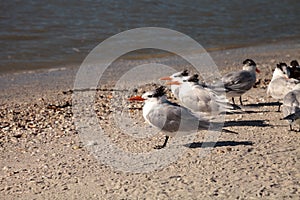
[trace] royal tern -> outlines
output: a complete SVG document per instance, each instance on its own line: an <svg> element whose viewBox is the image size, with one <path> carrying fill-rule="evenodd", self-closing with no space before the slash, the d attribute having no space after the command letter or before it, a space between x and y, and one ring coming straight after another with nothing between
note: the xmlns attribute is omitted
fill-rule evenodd
<svg viewBox="0 0 300 200"><path fill-rule="evenodd" d="M292 132L292 124L294 123L300 125L300 89L295 89L286 94L283 99L283 109L282 109L284 117L283 119L288 120L289 122L290 129Z"/></svg>
<svg viewBox="0 0 300 200"><path fill-rule="evenodd" d="M198 76L196 73L195 75L191 76L184 77L181 81L172 81L167 83L168 85L171 84L180 85L178 89L179 93L178 94L178 98L182 105L188 108L194 112L205 113L209 113L213 115L226 112L230 112L237 108L229 104L225 96L219 93L218 94L213 90L207 87L200 86Z"/></svg>
<svg viewBox="0 0 300 200"><path fill-rule="evenodd" d="M283 100L284 96L289 92L296 88L297 87L299 87L299 85L298 85L300 81L296 79L290 78L289 79L290 73L289 69L285 63L278 63L273 73L273 75L271 81L268 86L267 90L267 94L273 98L279 101ZM278 111L280 111L280 106L279 104Z"/></svg>
<svg viewBox="0 0 300 200"><path fill-rule="evenodd" d="M256 74L255 72L259 73L260 71L256 68L256 64L253 60L249 59L246 59L243 63L244 65L242 70L234 72L231 72L227 74L222 77L222 82L224 86L226 94L228 97L232 97L232 101L234 105L235 104L234 99L234 97L240 97L240 104L243 105L241 96L246 92L252 88L256 81Z"/></svg>
<svg viewBox="0 0 300 200"><path fill-rule="evenodd" d="M173 75L160 78L160 80L175 81L181 82L183 79L183 78L188 76L189 75L188 70L184 70L179 72L173 74ZM176 98L178 99L179 87L179 85L178 84L175 84L171 85L171 91Z"/></svg>
<svg viewBox="0 0 300 200"><path fill-rule="evenodd" d="M164 148L167 144L169 137L181 135L185 135L194 133L198 130L208 130L210 126L213 127L222 127L222 123L215 122L211 122L207 119L197 114L192 112L188 109L172 102L168 101L165 95L165 87L161 86L154 91L147 92L140 96L135 96L128 99L131 101L145 101L143 108L143 117L149 124L154 126L158 128L164 132L166 136L163 145L159 146L156 146L156 149ZM224 129L222 131L233 133L235 132Z"/></svg>

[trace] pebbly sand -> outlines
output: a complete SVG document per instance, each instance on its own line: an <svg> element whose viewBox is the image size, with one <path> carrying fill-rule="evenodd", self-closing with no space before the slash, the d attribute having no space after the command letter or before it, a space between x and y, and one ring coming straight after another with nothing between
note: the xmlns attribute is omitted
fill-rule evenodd
<svg viewBox="0 0 300 200"><path fill-rule="evenodd" d="M222 133L210 154L204 157L199 156L203 146L205 131L197 133L191 144L182 143L178 145L185 150L175 161L160 169L153 171L136 173L122 171L99 162L88 149L90 149L80 138L73 121L72 104L72 91L75 75L78 68L54 70L50 72L41 72L1 75L0 130L0 149L1 153L0 170L0 199L7 199L299 199L300 193L300 141L299 132L289 131L288 122L280 120L283 114L277 111L276 101L266 96L266 86L272 75L272 70L279 61L288 62L293 59L300 60L300 44L287 43L211 52L211 56L219 67L222 74L229 71L239 69L243 60L250 57L257 63L261 73L257 76L258 82L254 88L243 96L245 113L237 113L226 116L226 128L239 133L233 134ZM113 92L108 90L113 86L106 83L97 91L94 108L107 137L125 151L137 153L160 151L152 148L163 142L164 136L160 133L148 138L141 138L131 137L115 127L112 116L119 106L114 107L111 103ZM127 110L136 121L132 126L143 129L149 128L141 116L140 104L127 103ZM139 94L159 83L151 83L134 91ZM174 146L171 138L169 145L171 151ZM178 70L187 66L183 65L176 66ZM167 62L177 65L174 59ZM132 90L125 95L134 94Z"/></svg>

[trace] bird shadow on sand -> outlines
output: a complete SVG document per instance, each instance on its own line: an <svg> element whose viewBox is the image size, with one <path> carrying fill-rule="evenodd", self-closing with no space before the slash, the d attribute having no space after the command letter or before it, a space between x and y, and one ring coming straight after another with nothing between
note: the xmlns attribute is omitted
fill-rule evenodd
<svg viewBox="0 0 300 200"><path fill-rule="evenodd" d="M243 112L230 112L222 113L228 115L243 114L248 114L263 113L267 113L271 111L263 110L265 111L257 110L243 110ZM256 108L258 107L254 107L252 108Z"/></svg>
<svg viewBox="0 0 300 200"><path fill-rule="evenodd" d="M262 103L248 104L242 106L246 108L249 107L257 107L272 106L278 106L283 104L279 102L260 102Z"/></svg>
<svg viewBox="0 0 300 200"><path fill-rule="evenodd" d="M266 120L240 120L238 121L228 121L224 123L224 127L241 126L249 126L266 127L271 126L270 124L266 124Z"/></svg>
<svg viewBox="0 0 300 200"><path fill-rule="evenodd" d="M221 141L217 142L195 142L183 145L186 147L191 148L204 148L213 147L213 148L217 147L234 146L244 145L245 146L252 146L254 143L250 141Z"/></svg>

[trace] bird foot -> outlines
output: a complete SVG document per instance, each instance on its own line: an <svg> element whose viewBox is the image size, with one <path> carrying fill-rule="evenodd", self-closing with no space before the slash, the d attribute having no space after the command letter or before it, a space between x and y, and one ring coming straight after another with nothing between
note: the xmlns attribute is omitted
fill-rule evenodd
<svg viewBox="0 0 300 200"><path fill-rule="evenodd" d="M162 149L166 147L165 145L157 145L153 148L156 149Z"/></svg>
<svg viewBox="0 0 300 200"><path fill-rule="evenodd" d="M158 145L153 148L155 149L161 149L166 147L169 137L169 136L166 135L165 138L164 144L162 145Z"/></svg>

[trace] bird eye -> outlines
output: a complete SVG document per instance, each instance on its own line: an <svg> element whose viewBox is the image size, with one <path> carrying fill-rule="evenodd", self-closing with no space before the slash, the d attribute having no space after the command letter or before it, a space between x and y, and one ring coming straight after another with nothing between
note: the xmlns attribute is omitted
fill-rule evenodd
<svg viewBox="0 0 300 200"><path fill-rule="evenodd" d="M148 95L149 98L152 98L154 96L152 95Z"/></svg>

